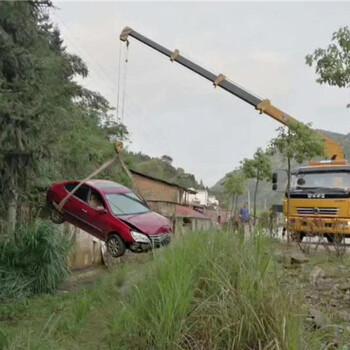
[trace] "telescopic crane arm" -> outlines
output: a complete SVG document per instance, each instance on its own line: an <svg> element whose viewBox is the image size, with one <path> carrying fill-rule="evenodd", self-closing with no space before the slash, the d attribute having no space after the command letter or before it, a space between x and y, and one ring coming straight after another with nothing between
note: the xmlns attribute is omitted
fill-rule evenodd
<svg viewBox="0 0 350 350"><path fill-rule="evenodd" d="M175 61L185 67L212 82L215 87L218 86L246 102L262 113L264 113L286 126L292 123L302 123L284 112L275 107L266 99L264 100L247 91L239 86L227 80L223 74L216 75L179 54L179 50L171 51L128 27L125 27L120 35L120 41L128 41L128 37L130 36L164 55L170 58L171 62ZM344 153L339 143L336 142L321 134L325 142L325 149L327 157L334 159L344 159Z"/></svg>

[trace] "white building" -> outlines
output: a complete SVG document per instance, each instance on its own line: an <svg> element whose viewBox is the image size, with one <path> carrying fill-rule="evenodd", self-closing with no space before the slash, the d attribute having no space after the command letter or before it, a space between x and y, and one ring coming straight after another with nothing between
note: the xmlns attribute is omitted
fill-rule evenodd
<svg viewBox="0 0 350 350"><path fill-rule="evenodd" d="M198 192L195 194L189 194L188 200L190 204L195 205L199 205L207 207L217 207L219 204L218 200L213 196L209 196L208 191L206 190L195 190Z"/></svg>
<svg viewBox="0 0 350 350"><path fill-rule="evenodd" d="M216 198L215 196L208 196L208 199L207 206L212 207L217 207L219 206L219 202Z"/></svg>

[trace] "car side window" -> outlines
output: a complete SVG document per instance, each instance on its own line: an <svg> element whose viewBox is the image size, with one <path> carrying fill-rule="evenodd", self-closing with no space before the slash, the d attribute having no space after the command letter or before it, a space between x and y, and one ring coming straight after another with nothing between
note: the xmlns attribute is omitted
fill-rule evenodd
<svg viewBox="0 0 350 350"><path fill-rule="evenodd" d="M106 207L104 201L102 197L97 191L92 188L91 189L90 194L88 202L89 205L96 209L99 207L107 208Z"/></svg>
<svg viewBox="0 0 350 350"><path fill-rule="evenodd" d="M82 200L86 202L88 201L89 190L90 190L88 186L86 185L81 185L73 195ZM65 188L70 192L79 184L76 183L66 184Z"/></svg>

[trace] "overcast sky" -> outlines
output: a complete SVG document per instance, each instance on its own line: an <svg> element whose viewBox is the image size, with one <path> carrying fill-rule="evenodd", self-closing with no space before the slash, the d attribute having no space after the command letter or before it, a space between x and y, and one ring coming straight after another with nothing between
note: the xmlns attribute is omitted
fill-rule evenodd
<svg viewBox="0 0 350 350"><path fill-rule="evenodd" d="M119 35L124 27L128 26L171 50L178 48L183 55L217 74L221 73L263 98L269 98L275 106L304 122L312 122L314 127L346 134L350 132L350 110L345 108L350 98L348 91L316 84L314 69L305 65L305 55L320 47L326 47L330 42L332 33L342 26L349 24L350 2L280 2L95 2L54 2L57 7L53 14L53 18L60 28L68 50L81 56L88 66L91 75L83 82L87 87L101 93L116 107L118 92L117 78L120 44ZM209 187L236 167L244 157L251 157L259 145L265 147L276 134L277 122L264 115L260 115L249 105L225 91L213 88L210 82L179 65L171 62L164 56L131 38L127 71L124 121L130 132L131 143L128 148L153 156L170 155L174 160L174 165L194 174Z"/></svg>

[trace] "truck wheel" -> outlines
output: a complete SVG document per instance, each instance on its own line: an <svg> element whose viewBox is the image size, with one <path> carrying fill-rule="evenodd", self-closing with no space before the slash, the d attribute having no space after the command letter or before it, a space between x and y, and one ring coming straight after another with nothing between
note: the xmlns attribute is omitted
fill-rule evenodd
<svg viewBox="0 0 350 350"><path fill-rule="evenodd" d="M49 206L50 214L50 218L53 223L57 224L61 224L65 221L64 219L64 215L56 209L52 202L51 204L50 202Z"/></svg>
<svg viewBox="0 0 350 350"><path fill-rule="evenodd" d="M292 233L291 237L292 241L300 243L300 241L301 243L304 237L305 237L305 233L301 232L296 232L298 233Z"/></svg>
<svg viewBox="0 0 350 350"><path fill-rule="evenodd" d="M110 255L115 258L124 255L126 248L125 244L121 238L116 234L110 234L108 237L106 244L107 246L107 250Z"/></svg>
<svg viewBox="0 0 350 350"><path fill-rule="evenodd" d="M325 236L328 242L334 244L342 244L345 239L344 235L340 234L326 234Z"/></svg>
<svg viewBox="0 0 350 350"><path fill-rule="evenodd" d="M334 235L332 234L325 234L325 236L327 240L329 243L333 243L334 241Z"/></svg>
<svg viewBox="0 0 350 350"><path fill-rule="evenodd" d="M342 234L336 234L334 238L334 242L337 244L340 244L345 243L345 236Z"/></svg>

